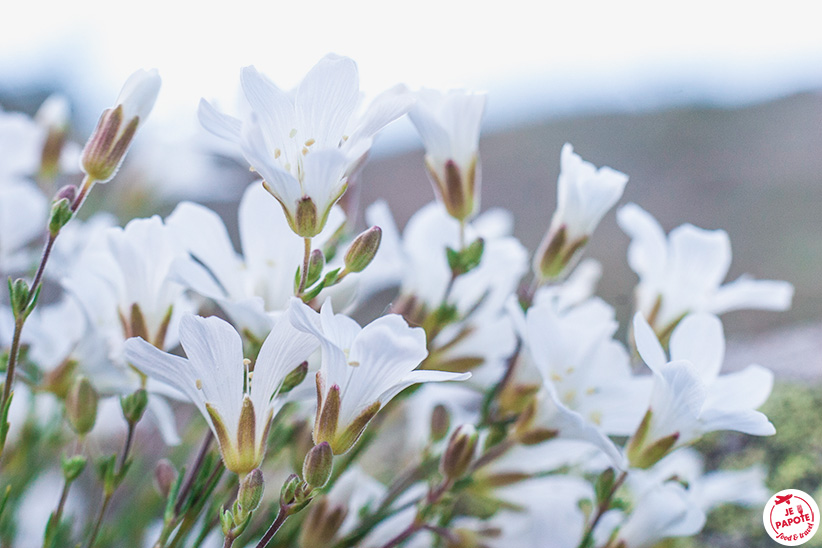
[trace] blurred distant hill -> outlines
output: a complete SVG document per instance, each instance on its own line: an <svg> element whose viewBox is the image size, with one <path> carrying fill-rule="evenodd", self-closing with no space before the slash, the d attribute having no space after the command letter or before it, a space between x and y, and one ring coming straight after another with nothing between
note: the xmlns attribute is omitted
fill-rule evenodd
<svg viewBox="0 0 822 548"><path fill-rule="evenodd" d="M583 158L599 166L608 165L631 176L622 203L634 201L653 214L667 230L687 221L703 228L724 228L730 235L734 257L728 280L747 272L758 278L786 279L797 286L793 310L787 313L759 312L729 313L724 317L728 333L762 333L780 325L820 321L822 312L822 94L808 93L737 109L697 107L633 114L603 114L563 119L534 120L529 126L484 135L481 145L483 181L482 209L500 206L515 212L515 233L531 251L537 246L555 207L560 148L567 140ZM381 197L386 197L401 227L413 212L433 197L422 163L422 149L394 157L369 161L362 176L361 204L368 204ZM606 273L600 286L600 295L616 306L624 321L630 315L631 291L636 278L628 268L625 257L628 239L618 227L611 211L599 227L587 253L602 262ZM822 342L817 341L817 364L822 371Z"/></svg>

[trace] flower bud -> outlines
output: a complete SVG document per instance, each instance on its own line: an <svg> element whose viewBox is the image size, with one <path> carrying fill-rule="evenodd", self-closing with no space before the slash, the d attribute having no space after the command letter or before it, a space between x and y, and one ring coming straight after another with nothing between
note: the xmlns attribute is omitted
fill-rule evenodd
<svg viewBox="0 0 822 548"><path fill-rule="evenodd" d="M29 301L30 295L28 283L23 279L19 278L13 281L9 277L8 282L8 286L11 309L15 318L19 318L21 314L25 314Z"/></svg>
<svg viewBox="0 0 822 548"><path fill-rule="evenodd" d="M148 400L147 390L141 388L130 395L126 396L120 398L121 408L126 421L131 424L135 424L140 421L147 406Z"/></svg>
<svg viewBox="0 0 822 548"><path fill-rule="evenodd" d="M122 162L140 123L144 121L150 112L158 95L161 81L155 68L150 71L140 70L131 75L124 85L114 107L104 111L95 130L90 137L81 155L81 168L94 181L102 183L109 181L116 173Z"/></svg>
<svg viewBox="0 0 822 548"><path fill-rule="evenodd" d="M450 414L444 405L439 404L432 410L430 429L431 427L431 437L432 441L437 442L445 438L450 428Z"/></svg>
<svg viewBox="0 0 822 548"><path fill-rule="evenodd" d="M308 362L304 361L290 372L286 376L278 393L283 394L290 392L294 388L303 382L308 372Z"/></svg>
<svg viewBox="0 0 822 548"><path fill-rule="evenodd" d="M49 234L55 238L60 231L71 219L74 213L72 209L72 202L65 198L55 199L52 205L48 226Z"/></svg>
<svg viewBox="0 0 822 548"><path fill-rule="evenodd" d="M346 270L353 273L361 272L369 265L374 258L379 248L381 240L382 232L378 226L374 226L361 233L353 242L346 253L344 258L344 262Z"/></svg>
<svg viewBox="0 0 822 548"><path fill-rule="evenodd" d="M240 485L237 497L237 510L236 514L237 521L242 522L258 507L264 492L264 480L260 468L256 468L244 477Z"/></svg>
<svg viewBox="0 0 822 548"><path fill-rule="evenodd" d="M156 463L154 470L154 484L159 493L166 499L177 478L177 472L171 462L167 459L161 459Z"/></svg>
<svg viewBox="0 0 822 548"><path fill-rule="evenodd" d="M478 434L474 426L467 424L459 426L452 435L449 441L440 463L440 469L443 475L453 480L459 479L467 472L472 462L476 448L478 439Z"/></svg>
<svg viewBox="0 0 822 548"><path fill-rule="evenodd" d="M280 501L281 506L288 506L297 502L298 496L301 492L302 480L295 474L291 474L286 480L281 488Z"/></svg>
<svg viewBox="0 0 822 548"><path fill-rule="evenodd" d="M315 249L310 253L308 272L306 282L306 287L309 287L318 281L322 273L322 271L325 265L325 258L322 251L319 249Z"/></svg>
<svg viewBox="0 0 822 548"><path fill-rule="evenodd" d="M93 427L95 423L97 414L98 394L86 377L81 375L75 381L67 396L65 404L67 418L73 430L78 434L83 435L89 432Z"/></svg>
<svg viewBox="0 0 822 548"><path fill-rule="evenodd" d="M306 456L303 463L303 477L306 483L313 488L321 488L327 483L331 475L333 468L333 454L329 442L322 442L311 449Z"/></svg>
<svg viewBox="0 0 822 548"><path fill-rule="evenodd" d="M62 460L61 465L64 477L66 482L69 483L73 482L83 471L87 463L86 457L80 455L76 455L70 458L63 457Z"/></svg>

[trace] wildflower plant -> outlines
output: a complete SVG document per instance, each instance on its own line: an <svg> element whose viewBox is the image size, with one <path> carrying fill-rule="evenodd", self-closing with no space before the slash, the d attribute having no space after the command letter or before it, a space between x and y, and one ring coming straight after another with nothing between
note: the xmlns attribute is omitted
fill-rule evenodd
<svg viewBox="0 0 822 548"><path fill-rule="evenodd" d="M766 499L762 468L707 472L693 445L707 432L731 430L755 436L773 435L776 429L759 409L771 392L773 373L758 365L723 375L724 331L718 314L735 309L788 309L794 291L788 282L742 279L722 285L732 257L727 233L683 225L666 236L652 216L633 203L617 209L617 222L629 236L628 263L639 277L632 326L621 331L613 306L594 294L603 269L584 254L598 224L620 201L629 175L587 162L567 143L559 154L558 202L539 248L532 254L512 235L513 215L500 210L481 211L479 136L486 96L476 92L390 89L361 109L357 65L350 59L329 54L311 69L293 94L284 91L252 66L240 71L244 104L239 117L228 116L203 99L198 116L206 131L233 144L259 179L238 195L238 228L199 203L181 202L169 216L130 220L122 229L99 212L82 221L74 217L97 183L117 184L117 172L160 92L157 71L139 71L128 79L114 107L105 110L84 149L68 141L63 102L52 98L37 120L0 110L0 139L15 146L0 149L0 271L8 280L8 293L0 303L0 542L3 546L294 547L478 547L639 548L700 531L710 510L723 503L754 505ZM366 208L367 228L340 204L382 127L408 114L422 138L433 196L399 231L384 201ZM368 317L375 294L393 290L392 302L378 317ZM58 294L40 298L46 279ZM237 228L241 246L236 250L229 234ZM33 247L45 241L39 261Z"/></svg>

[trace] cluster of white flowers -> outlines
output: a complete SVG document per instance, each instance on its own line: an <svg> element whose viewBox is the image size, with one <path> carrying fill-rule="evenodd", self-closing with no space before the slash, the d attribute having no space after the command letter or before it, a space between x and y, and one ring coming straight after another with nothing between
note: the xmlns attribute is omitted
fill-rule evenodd
<svg viewBox="0 0 822 548"><path fill-rule="evenodd" d="M441 537L449 547L643 548L667 537L699 533L709 510L722 503L757 504L765 499L763 469L704 472L700 455L688 447L708 431L731 430L761 436L775 433L766 416L757 411L771 392L774 374L759 365L722 375L725 341L719 314L736 309L786 310L794 291L788 282L741 279L722 285L732 260L728 234L684 225L666 235L654 218L635 204L623 205L615 215L630 239L627 262L639 277L633 326L621 331L613 307L594 294L602 269L594 259L580 260L601 219L621 200L628 175L586 162L567 144L561 149L558 202L542 243L533 255L513 236L513 216L502 210L480 211L479 133L486 97L479 93L392 88L375 98L361 113L358 69L351 59L329 55L314 66L293 94L283 91L253 67L242 69L243 115L232 118L202 100L198 117L207 131L235 145L260 180L239 198L238 252L221 217L203 205L183 201L169 216L130 220L123 228L101 212L84 221L72 218L93 186L114 177L137 130L150 111L161 85L156 72L140 71L130 78L114 108L106 110L83 152L65 141L66 105L51 98L36 119L0 111L0 274L12 280L38 268L37 243L48 240L34 283L11 281L9 299L0 305L0 345L6 352L2 466L33 449L20 433L32 420L57 439L70 439L62 414L78 436L96 443L73 448L77 458L100 458L100 447L128 431L121 462L101 465L104 501L88 545L94 544L109 500L128 470L136 426L146 408L153 425L135 434L149 441L159 433L170 447L208 431L200 457L185 482L169 480L167 460L158 465L158 482L169 501L145 546L181 546L196 521L215 546L265 546L286 519L303 520L279 546L430 547ZM401 233L383 201L368 206L364 233L338 204L382 127L407 114L420 133L436 199L415 214ZM220 466L238 475L228 509L199 518L219 479ZM377 293L395 290L389 310L363 327L353 319ZM17 542L27 546L34 515L17 495ZM47 540L88 533L59 526L63 503L53 519L42 517ZM77 488L67 511L93 515ZM43 279L61 294L35 306ZM67 491L73 479L64 458L63 475L46 475ZM55 191L56 176L70 180L83 171L83 184ZM204 458L214 438L223 464ZM250 520L257 506L265 524ZM185 410L192 402L205 421ZM45 192L55 194L50 214Z"/></svg>

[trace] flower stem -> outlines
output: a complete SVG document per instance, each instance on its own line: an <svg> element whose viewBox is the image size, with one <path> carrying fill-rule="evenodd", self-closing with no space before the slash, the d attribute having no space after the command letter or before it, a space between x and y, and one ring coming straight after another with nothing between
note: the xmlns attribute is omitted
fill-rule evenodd
<svg viewBox="0 0 822 548"><path fill-rule="evenodd" d="M310 259L311 251L311 238L304 238L304 253L303 264L301 270L300 283L297 292L297 296L301 296L304 292L307 280Z"/></svg>
<svg viewBox="0 0 822 548"><path fill-rule="evenodd" d="M99 533L99 531L103 521L105 512L108 506L111 499L111 494L105 494L101 505L100 510L95 521L95 524L87 545L87 548L92 548L94 544Z"/></svg>
<svg viewBox="0 0 822 548"><path fill-rule="evenodd" d="M58 530L72 481L65 479L58 505L49 522L52 526L47 528L46 534L44 539L43 548L51 548L54 542L55 536Z"/></svg>
<svg viewBox="0 0 822 548"><path fill-rule="evenodd" d="M192 488L195 480L209 450L214 436L211 430L209 429L204 438L201 447L194 464L192 467L186 482L180 491L175 508L175 514L179 515L185 500Z"/></svg>
<svg viewBox="0 0 822 548"><path fill-rule="evenodd" d="M278 513L275 519L256 546L256 548L265 548L289 516L287 511L281 504Z"/></svg>
<svg viewBox="0 0 822 548"><path fill-rule="evenodd" d="M585 534L580 543L579 548L585 548L592 545L594 529L604 514L610 507L611 501L618 490L627 478L627 471L623 471L614 483L608 494L598 506L597 511L593 519L587 528Z"/></svg>

